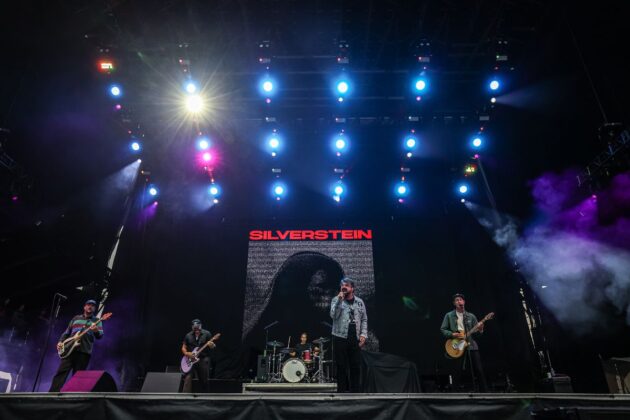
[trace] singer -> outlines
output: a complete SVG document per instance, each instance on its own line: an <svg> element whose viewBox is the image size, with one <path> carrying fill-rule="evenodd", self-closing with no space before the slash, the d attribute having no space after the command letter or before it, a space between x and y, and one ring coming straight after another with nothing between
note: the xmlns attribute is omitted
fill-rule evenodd
<svg viewBox="0 0 630 420"><path fill-rule="evenodd" d="M350 392L357 393L361 391L360 380L361 358L360 350L365 344L368 334L368 321L366 308L363 300L354 294L354 281L346 277L341 280L339 294L332 299L330 311L330 315L333 320L332 332L333 338L333 350L337 368L338 392Z"/></svg>

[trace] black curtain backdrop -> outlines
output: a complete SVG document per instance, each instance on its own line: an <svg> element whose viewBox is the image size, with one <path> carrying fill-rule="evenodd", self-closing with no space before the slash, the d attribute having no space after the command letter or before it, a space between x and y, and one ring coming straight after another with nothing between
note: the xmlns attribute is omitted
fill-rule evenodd
<svg viewBox="0 0 630 420"><path fill-rule="evenodd" d="M496 319L487 324L486 331L479 341L489 380L507 371L522 390L531 389L537 366L533 358L518 292L518 285L509 274L509 267L502 253L463 206L456 206L452 212L429 218L342 221L324 220L320 222L293 220L281 224L267 219L252 223L225 222L203 215L187 218L176 218L160 213L146 225L136 223L127 230L119 253L113 295L128 304L120 308L118 316L126 319L123 331L108 329L108 339L118 343L119 350L114 352L138 367L138 376L147 371L164 371L167 365L178 365L182 338L190 330L190 319L199 318L212 333L221 332L222 336L214 353L215 375L221 378L254 377L256 352L241 343L241 334L249 229L271 229L356 228L373 230L374 263L376 295L375 303L368 310L372 320L371 326L379 338L381 352L403 357L416 364L419 374L424 376L447 375L455 368L445 358L439 328L444 314L452 309L451 296L459 291L467 296L467 309L480 318L490 311L496 312ZM128 374L126 387L132 387L133 381Z"/></svg>

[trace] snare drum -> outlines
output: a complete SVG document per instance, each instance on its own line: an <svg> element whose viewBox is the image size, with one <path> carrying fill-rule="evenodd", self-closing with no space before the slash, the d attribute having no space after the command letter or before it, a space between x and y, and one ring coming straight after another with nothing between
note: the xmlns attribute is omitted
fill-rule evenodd
<svg viewBox="0 0 630 420"><path fill-rule="evenodd" d="M303 361L298 358L290 358L283 363L282 368L282 375L285 381L292 383L296 383L301 381L305 378L307 370L305 365Z"/></svg>

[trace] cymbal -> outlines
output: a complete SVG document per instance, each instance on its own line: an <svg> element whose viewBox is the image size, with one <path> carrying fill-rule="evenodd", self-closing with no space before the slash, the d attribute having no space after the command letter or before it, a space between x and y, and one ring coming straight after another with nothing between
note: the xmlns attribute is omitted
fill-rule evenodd
<svg viewBox="0 0 630 420"><path fill-rule="evenodd" d="M321 337L317 339L312 341L313 343L320 344L325 343L329 341L330 341L330 339L325 337Z"/></svg>
<svg viewBox="0 0 630 420"><path fill-rule="evenodd" d="M282 353L291 353L295 351L295 348L283 348L279 351Z"/></svg>
<svg viewBox="0 0 630 420"><path fill-rule="evenodd" d="M267 345L271 347L280 347L284 346L284 343L277 341L273 340L275 341L271 341L267 342Z"/></svg>

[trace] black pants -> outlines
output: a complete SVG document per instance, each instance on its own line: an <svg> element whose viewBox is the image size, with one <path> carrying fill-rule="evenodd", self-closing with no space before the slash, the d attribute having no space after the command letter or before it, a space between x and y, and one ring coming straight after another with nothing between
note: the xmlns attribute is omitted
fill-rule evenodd
<svg viewBox="0 0 630 420"><path fill-rule="evenodd" d="M335 336L333 336L334 356L337 369L337 376L338 392L351 392L356 393L361 392L360 376L361 372L361 351L355 335L346 339Z"/></svg>
<svg viewBox="0 0 630 420"><path fill-rule="evenodd" d="M208 392L208 381L210 365L210 358L207 356L201 358L192 368L188 373L184 374L184 381L182 391L184 393L192 393L192 384L193 374L196 372L199 381L201 385L201 392Z"/></svg>
<svg viewBox="0 0 630 420"><path fill-rule="evenodd" d="M485 377L481 360L480 353L478 350L467 350L467 354L464 355L463 370L468 372L470 375L470 364L472 361L472 367L475 378L476 388L472 392L487 392L487 385Z"/></svg>
<svg viewBox="0 0 630 420"><path fill-rule="evenodd" d="M62 359L55 375L53 378L49 392L59 392L63 386L70 372L75 373L80 370L85 370L88 366L91 355L77 351L75 351L66 358Z"/></svg>

